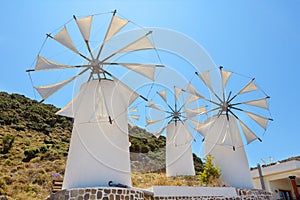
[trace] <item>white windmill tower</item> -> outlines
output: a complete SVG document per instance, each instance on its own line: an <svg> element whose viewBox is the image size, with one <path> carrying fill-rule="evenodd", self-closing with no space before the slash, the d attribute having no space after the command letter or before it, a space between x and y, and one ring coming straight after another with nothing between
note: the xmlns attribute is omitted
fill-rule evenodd
<svg viewBox="0 0 300 200"><path fill-rule="evenodd" d="M249 166L244 147L243 140L248 144L256 140L262 141L254 132L264 130L266 130L268 122L271 120L267 102L268 96L254 83L254 79L247 78L247 82L243 83L240 79L231 84L231 90L227 84L232 77L232 75L241 76L232 72L223 70L220 66L220 73L221 81L214 84L220 84L221 91L218 92L218 87L214 87L210 70L200 74L195 74L201 79L212 95L211 99L204 97L194 89L188 88L186 91L199 97L203 100L209 103L210 107L204 114L212 113L212 116L206 119L204 123L197 123L197 130L203 137L205 152L206 155L211 154L214 158L215 164L221 168L222 179L230 186L248 188L252 188L253 184L250 174ZM242 87L236 86L243 84ZM249 128L251 124L252 129ZM240 134L243 133L244 137Z"/></svg>
<svg viewBox="0 0 300 200"><path fill-rule="evenodd" d="M175 176L194 176L195 174L194 166L192 149L191 144L194 138L189 129L188 125L188 121L191 120L199 114L206 111L206 107L203 107L195 109L190 109L184 106L199 99L199 97L192 95L185 101L181 105L178 99L182 90L174 87L174 105L168 97L166 89L156 93L163 101L167 108L166 109L158 107L152 99L147 106L148 107L163 113L167 116L161 119L146 119L147 126L155 125L156 123L165 122L167 123L158 131L153 134L158 138L166 129L166 174L168 177Z"/></svg>
<svg viewBox="0 0 300 200"><path fill-rule="evenodd" d="M115 62L111 61L116 58L116 56L141 50L154 49L154 46L147 36L152 32L146 32L142 35L121 46L117 44L117 50L109 53L105 53L105 47L113 45L111 42L117 33L127 25L129 21L116 16L116 11L114 11L102 43L96 45L99 47L94 51L91 50L91 44L98 38L90 39L91 29L94 19L98 15L93 15L81 18L74 17L75 24L78 28L83 39L83 43L86 48L85 52L80 51L73 42L68 30L69 23L65 24L63 28L55 34L47 34L47 39L53 40L67 49L74 53L86 63L81 65L76 64L72 65L62 64L47 59L39 54L34 68L26 72L49 70L76 68L82 69L78 74L64 81L50 85L34 87L42 97L43 101L69 83L84 74L88 74L88 80L81 85L79 93L63 108L56 114L74 118L73 128L63 184L63 189L86 187L107 186L109 181L131 186L128 128L127 109L132 102L139 97L145 98L135 92L112 74L107 67L117 67L121 66L126 68L150 79L154 79L155 68L160 65L152 64L147 64ZM71 27L70 31L75 31Z"/></svg>

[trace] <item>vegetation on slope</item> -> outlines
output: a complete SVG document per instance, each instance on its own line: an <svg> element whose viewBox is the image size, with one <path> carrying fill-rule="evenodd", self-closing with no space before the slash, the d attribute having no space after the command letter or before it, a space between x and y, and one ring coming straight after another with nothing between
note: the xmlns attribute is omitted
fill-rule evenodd
<svg viewBox="0 0 300 200"><path fill-rule="evenodd" d="M8 94L0 91L0 195L6 195L10 199L43 199L51 193L52 187L52 180L58 178L62 178L65 166L72 128L72 119L60 116L54 114L59 110L52 105L42 104L18 94ZM165 160L165 137L156 138L148 133L144 130L137 127L129 127L131 147L130 146L133 175L133 184L138 187L143 182L147 182L151 183L147 178L159 177L162 183L168 183L169 179L162 178L160 174L150 173L144 175L141 173L152 172L163 172ZM202 160L194 156L196 171L202 171ZM184 180L177 184L183 184ZM192 185L192 181L188 183Z"/></svg>

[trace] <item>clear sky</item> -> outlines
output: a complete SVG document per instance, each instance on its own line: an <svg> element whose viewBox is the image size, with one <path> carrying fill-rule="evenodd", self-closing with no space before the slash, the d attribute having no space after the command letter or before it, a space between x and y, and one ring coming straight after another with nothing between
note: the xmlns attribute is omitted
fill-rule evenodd
<svg viewBox="0 0 300 200"><path fill-rule="evenodd" d="M227 1L219 0L208 1L198 0L183 1L175 0L156 0L142 1L138 0L116 1L68 0L64 1L58 0L45 1L33 0L22 1L13 0L1 2L0 13L1 20L0 43L1 68L0 79L0 90L10 93L19 93L31 98L35 98L32 90L32 86L25 70L31 66L45 37L45 33L53 30L67 21L74 15L86 15L111 11L116 9L123 15L144 27L158 27L172 29L191 38L204 47L217 65L222 65L230 70L256 78L258 84L271 96L270 105L271 112L274 119L263 137L263 143L255 142L246 147L250 166L254 166L264 158L273 157L275 161L294 156L300 155L299 143L300 139L300 134L298 126L299 110L297 103L300 98L299 87L300 64L297 60L300 56L300 1L296 0L281 1L277 0L252 0L247 1L231 0ZM46 102L62 107L60 103L54 99Z"/></svg>

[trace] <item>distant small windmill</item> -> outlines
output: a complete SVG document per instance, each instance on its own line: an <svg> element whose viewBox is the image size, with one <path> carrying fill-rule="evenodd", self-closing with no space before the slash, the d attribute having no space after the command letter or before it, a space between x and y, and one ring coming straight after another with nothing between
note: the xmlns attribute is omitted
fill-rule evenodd
<svg viewBox="0 0 300 200"><path fill-rule="evenodd" d="M191 95L186 101L179 105L178 99L181 93L181 89L174 87L174 93L170 96L174 95L174 104L170 104L171 100L167 94L167 90L164 90L157 92L158 96L162 99L166 107L166 109L158 107L155 102L151 100L147 107L151 109L154 109L166 114L166 117L162 119L146 119L147 127L157 123L162 122L168 122L165 126L155 133L153 134L158 138L166 129L166 175L170 177L171 176L185 176L189 175L191 176L195 175L193 160L193 155L192 151L191 144L194 138L190 132L188 125L188 121L191 120L200 113L205 111L206 107L203 107L195 109L190 109L184 106L190 103L199 99L199 97Z"/></svg>

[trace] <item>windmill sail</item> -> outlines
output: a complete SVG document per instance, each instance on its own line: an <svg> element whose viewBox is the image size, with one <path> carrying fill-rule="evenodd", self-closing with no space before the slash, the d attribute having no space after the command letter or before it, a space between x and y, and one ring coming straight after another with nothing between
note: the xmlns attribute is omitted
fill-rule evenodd
<svg viewBox="0 0 300 200"><path fill-rule="evenodd" d="M201 98L203 98L203 97L191 83L189 83L187 87L184 91L191 94L198 96Z"/></svg>
<svg viewBox="0 0 300 200"><path fill-rule="evenodd" d="M227 83L230 78L232 74L232 72L228 71L221 70L222 85L223 90L225 88L226 88Z"/></svg>
<svg viewBox="0 0 300 200"><path fill-rule="evenodd" d="M35 87L35 88L45 101L45 99L46 99L56 92L69 83L78 77L79 76L75 76L71 78L61 82L51 85L45 86L41 86Z"/></svg>
<svg viewBox="0 0 300 200"><path fill-rule="evenodd" d="M160 95L159 96L167 103L166 94L166 90L162 90L162 91L156 93Z"/></svg>
<svg viewBox="0 0 300 200"><path fill-rule="evenodd" d="M93 16L89 16L87 17L76 19L76 22L81 33L85 41L89 41L90 35L91 26L92 22Z"/></svg>
<svg viewBox="0 0 300 200"><path fill-rule="evenodd" d="M118 63L118 64L138 73L150 79L150 80L154 80L155 71L156 67L160 66L161 65L149 64L141 64L125 63Z"/></svg>
<svg viewBox="0 0 300 200"><path fill-rule="evenodd" d="M61 109L54 114L58 115L73 118L75 118L77 112L80 105L82 101L82 99L86 92L88 87L85 87L83 92L79 93L68 103Z"/></svg>
<svg viewBox="0 0 300 200"><path fill-rule="evenodd" d="M254 80L251 80L248 84L239 91L238 94L243 94L249 92L254 91L259 89L254 82Z"/></svg>
<svg viewBox="0 0 300 200"><path fill-rule="evenodd" d="M146 126L147 126L154 123L162 121L160 120L162 119L154 120L153 120L146 118Z"/></svg>
<svg viewBox="0 0 300 200"><path fill-rule="evenodd" d="M175 87L174 87L175 101L177 101L179 96L180 96L182 89Z"/></svg>
<svg viewBox="0 0 300 200"><path fill-rule="evenodd" d="M148 38L147 36L152 32L148 32L147 34L138 39L127 46L118 51L117 53L131 52L140 50L153 49L154 49L154 45L152 43Z"/></svg>
<svg viewBox="0 0 300 200"><path fill-rule="evenodd" d="M200 99L200 97L195 95L190 95L190 97L186 100L185 104L188 104L192 102L196 101Z"/></svg>
<svg viewBox="0 0 300 200"><path fill-rule="evenodd" d="M255 140L259 138L252 132L254 131L251 131L249 127L248 127L240 120L239 120L241 127L247 142L247 144L249 144Z"/></svg>
<svg viewBox="0 0 300 200"><path fill-rule="evenodd" d="M104 42L108 41L110 39L117 33L125 26L126 26L128 22L129 21L118 17L114 15L109 26L108 30L104 39Z"/></svg>
<svg viewBox="0 0 300 200"><path fill-rule="evenodd" d="M77 68L80 66L74 66L62 64L57 63L47 59L39 55L35 66L35 70L50 70L70 68Z"/></svg>
<svg viewBox="0 0 300 200"><path fill-rule="evenodd" d="M211 84L210 75L210 71L206 71L200 74L198 74L198 76L205 84L210 90L212 92L214 92L213 88Z"/></svg>
<svg viewBox="0 0 300 200"><path fill-rule="evenodd" d="M115 79L116 85L118 85L118 87L120 94L124 97L122 98L127 99L129 100L128 105L131 105L133 102L134 101L139 97L141 96L126 85L114 77ZM129 99L127 98L130 97Z"/></svg>
<svg viewBox="0 0 300 200"><path fill-rule="evenodd" d="M202 107L194 109L185 108L186 115L188 118L192 118L198 115L200 115L205 112L206 112L206 106L204 107Z"/></svg>
<svg viewBox="0 0 300 200"><path fill-rule="evenodd" d="M254 100L243 102L240 104L245 104L254 106L266 109L266 110L270 109L268 107L267 100L266 102L267 96L266 98L262 98L260 99Z"/></svg>
<svg viewBox="0 0 300 200"><path fill-rule="evenodd" d="M154 101L152 99L147 106L148 107L161 111L164 111L162 109L155 105Z"/></svg>
<svg viewBox="0 0 300 200"><path fill-rule="evenodd" d="M138 115L131 115L129 116L136 120L139 120L140 116Z"/></svg>
<svg viewBox="0 0 300 200"><path fill-rule="evenodd" d="M67 30L66 26L63 26L65 27L54 36L52 38L64 46L76 53L79 54L79 53L70 36Z"/></svg>
<svg viewBox="0 0 300 200"><path fill-rule="evenodd" d="M246 114L256 122L265 130L266 130L269 119L269 118L264 117L247 111L245 111Z"/></svg>

